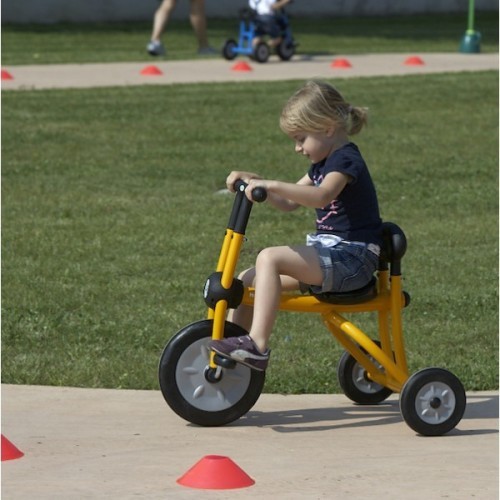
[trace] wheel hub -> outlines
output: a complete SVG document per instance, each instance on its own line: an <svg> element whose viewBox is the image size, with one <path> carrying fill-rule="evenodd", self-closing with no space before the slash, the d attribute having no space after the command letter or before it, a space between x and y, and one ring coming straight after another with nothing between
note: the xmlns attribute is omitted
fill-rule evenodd
<svg viewBox="0 0 500 500"><path fill-rule="evenodd" d="M372 380L369 376L368 372L358 363L356 363L353 368L353 375L352 379L356 387L363 392L368 394L372 394L379 391L384 387L377 383ZM372 357L372 361L374 361Z"/></svg>
<svg viewBox="0 0 500 500"><path fill-rule="evenodd" d="M222 368L218 367L214 369L209 366L207 366L204 374L207 381L207 382L212 383L217 383L221 380L222 376Z"/></svg>
<svg viewBox="0 0 500 500"><path fill-rule="evenodd" d="M415 408L418 414L423 421L430 424L438 424L444 422L453 414L456 404L455 396L453 390L446 384L442 382L432 382L422 386L418 392L415 401Z"/></svg>
<svg viewBox="0 0 500 500"><path fill-rule="evenodd" d="M435 398L432 398L429 404L430 404L431 408L435 409L439 408L441 404L441 400L437 397L433 397Z"/></svg>
<svg viewBox="0 0 500 500"><path fill-rule="evenodd" d="M239 401L248 388L251 376L250 369L240 364L234 369L230 370L221 369L220 375L216 370L212 371L209 366L210 352L207 339L203 339L191 344L190 348L185 350L179 358L176 370L176 379L179 390L187 402L196 408L206 411L219 411L230 407Z"/></svg>

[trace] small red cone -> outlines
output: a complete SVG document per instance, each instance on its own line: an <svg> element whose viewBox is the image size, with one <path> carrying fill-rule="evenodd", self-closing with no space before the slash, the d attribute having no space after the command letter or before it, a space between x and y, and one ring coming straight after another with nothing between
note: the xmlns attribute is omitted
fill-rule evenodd
<svg viewBox="0 0 500 500"><path fill-rule="evenodd" d="M1 70L1 79L4 80L13 80L13 76L7 71L5 70Z"/></svg>
<svg viewBox="0 0 500 500"><path fill-rule="evenodd" d="M252 67L247 63L243 61L240 61L233 65L231 69L234 71L241 71L245 72L252 71Z"/></svg>
<svg viewBox="0 0 500 500"><path fill-rule="evenodd" d="M181 477L177 481L178 484L188 487L202 489L232 489L248 487L256 482L251 478L236 464L229 457L214 455L209 455L204 457L199 461Z"/></svg>
<svg viewBox="0 0 500 500"><path fill-rule="evenodd" d="M416 56L412 56L408 58L404 61L405 66L406 65L423 65L425 64L423 60L420 57Z"/></svg>
<svg viewBox="0 0 500 500"><path fill-rule="evenodd" d="M140 74L150 76L163 75L163 73L157 66L151 65L147 66L141 70Z"/></svg>
<svg viewBox="0 0 500 500"><path fill-rule="evenodd" d="M1 437L1 461L16 459L24 456L24 453L22 452L15 446L2 434Z"/></svg>
<svg viewBox="0 0 500 500"><path fill-rule="evenodd" d="M352 66L350 62L347 59L343 58L338 58L340 59L335 59L332 61L330 66L334 68L351 68Z"/></svg>

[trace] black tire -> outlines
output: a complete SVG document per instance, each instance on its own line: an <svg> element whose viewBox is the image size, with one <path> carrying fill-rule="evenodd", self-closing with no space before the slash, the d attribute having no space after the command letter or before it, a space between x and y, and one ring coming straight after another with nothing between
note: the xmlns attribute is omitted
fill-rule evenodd
<svg viewBox="0 0 500 500"><path fill-rule="evenodd" d="M266 63L269 58L270 54L270 50L268 45L264 42L259 42L256 46L253 53L253 57L257 62L262 63Z"/></svg>
<svg viewBox="0 0 500 500"><path fill-rule="evenodd" d="M214 377L215 371L208 368L210 352L208 345L212 331L212 320L203 320L191 324L180 330L167 344L161 356L159 366L159 381L162 394L171 409L186 421L202 426L221 426L238 419L252 408L261 394L265 380L265 372L256 371L237 363L233 369L221 369L221 375L217 381ZM246 335L246 331L236 324L225 322L225 337Z"/></svg>
<svg viewBox="0 0 500 500"><path fill-rule="evenodd" d="M225 43L223 47L222 52L223 57L227 60L232 60L236 58L237 54L234 50L238 45L236 41L234 39L230 39L225 42Z"/></svg>
<svg viewBox="0 0 500 500"><path fill-rule="evenodd" d="M393 391L369 379L366 371L358 361L348 352L344 352L340 359L338 366L338 377L339 383L345 395L355 403L366 405L377 404L387 399L393 392ZM371 361L378 365L378 363L370 356ZM381 342L374 341L379 347Z"/></svg>
<svg viewBox="0 0 500 500"><path fill-rule="evenodd" d="M295 53L295 47L294 43L286 40L282 40L276 49L278 55L281 60L286 61L290 60L293 56Z"/></svg>
<svg viewBox="0 0 500 500"><path fill-rule="evenodd" d="M417 372L408 379L403 387L400 397L400 407L402 415L408 426L418 433L425 436L439 436L451 431L460 421L465 411L466 405L466 395L463 385L455 375L445 369L437 368L427 368Z"/></svg>

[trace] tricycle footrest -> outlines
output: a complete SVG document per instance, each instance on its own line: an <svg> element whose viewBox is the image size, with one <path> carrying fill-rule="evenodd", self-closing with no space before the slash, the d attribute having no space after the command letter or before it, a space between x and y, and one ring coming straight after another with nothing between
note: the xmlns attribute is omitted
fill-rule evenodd
<svg viewBox="0 0 500 500"><path fill-rule="evenodd" d="M236 365L236 361L233 360L229 358L224 357L218 354L214 354L214 363L218 366L229 369L233 369Z"/></svg>

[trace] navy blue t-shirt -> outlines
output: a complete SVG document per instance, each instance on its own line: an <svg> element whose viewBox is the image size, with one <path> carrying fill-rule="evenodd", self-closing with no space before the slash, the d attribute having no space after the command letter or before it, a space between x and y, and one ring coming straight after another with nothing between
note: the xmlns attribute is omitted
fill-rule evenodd
<svg viewBox="0 0 500 500"><path fill-rule="evenodd" d="M317 218L316 223L316 229L317 233L335 234L345 240L381 244L381 221L375 187L365 162L357 146L352 143L348 143L332 153L329 157L322 161L311 165L308 174L315 186L319 186L328 173L338 172L348 175L351 179L337 198L328 205L320 209L316 209Z"/></svg>

